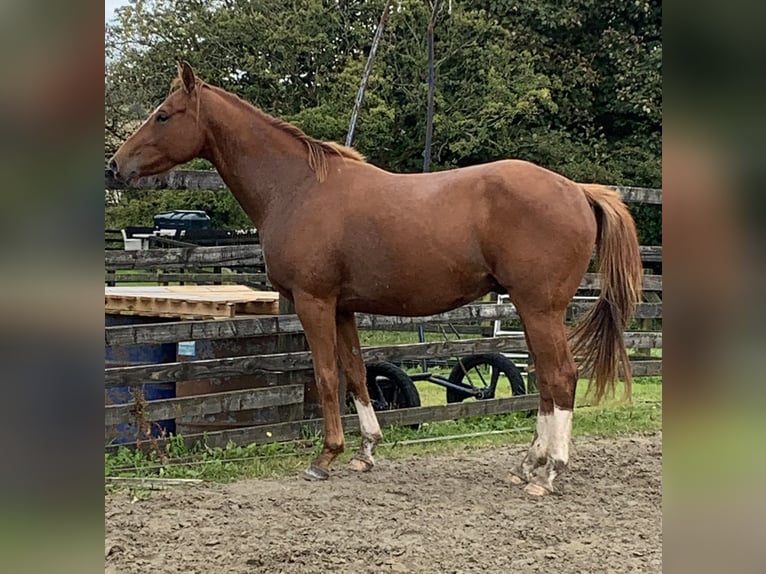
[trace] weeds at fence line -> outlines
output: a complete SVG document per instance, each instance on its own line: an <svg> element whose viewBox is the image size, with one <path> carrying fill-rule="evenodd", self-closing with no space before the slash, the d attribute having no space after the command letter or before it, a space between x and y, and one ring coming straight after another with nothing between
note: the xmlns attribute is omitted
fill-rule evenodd
<svg viewBox="0 0 766 574"><path fill-rule="evenodd" d="M105 477L146 477L202 479L206 481L225 482L245 478L277 477L290 476L300 472L322 446L322 432L305 430L301 439L292 442L219 447L213 448L203 444L189 448L180 436L171 436L164 448L163 459L154 451L147 453L127 448L120 449L114 454L105 454ZM505 414L428 423L415 430L404 427L383 428L384 442L379 445L378 454L382 459L406 458L415 454L443 454L466 448L488 448L529 442L532 435L532 420L520 413ZM656 377L636 386L633 405L608 404L600 407L578 406L573 422L574 437L593 436L611 437L628 434L660 431L662 427L661 382ZM345 452L337 464L343 464L359 446L359 438L349 433ZM107 481L107 491L113 491L126 487L117 481Z"/></svg>

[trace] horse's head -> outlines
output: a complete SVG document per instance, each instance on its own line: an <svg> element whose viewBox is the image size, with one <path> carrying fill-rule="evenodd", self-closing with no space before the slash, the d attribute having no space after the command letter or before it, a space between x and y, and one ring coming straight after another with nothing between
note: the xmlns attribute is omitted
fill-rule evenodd
<svg viewBox="0 0 766 574"><path fill-rule="evenodd" d="M107 168L115 178L129 182L141 177L161 173L198 156L202 150L205 140L203 130L199 120L201 89L202 83L198 81L190 65L186 62L180 62L178 66L178 78L173 82L170 95L164 101L149 117L120 147L107 164Z"/></svg>

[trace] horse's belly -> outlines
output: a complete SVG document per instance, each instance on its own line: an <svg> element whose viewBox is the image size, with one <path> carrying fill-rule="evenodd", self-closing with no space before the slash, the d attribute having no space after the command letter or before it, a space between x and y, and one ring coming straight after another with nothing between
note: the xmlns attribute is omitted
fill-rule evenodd
<svg viewBox="0 0 766 574"><path fill-rule="evenodd" d="M406 281L401 279L397 281L396 277L371 285L347 285L342 289L338 302L339 310L387 315L412 316L423 316L442 313L472 302L493 289L494 282L490 276L475 276L471 281L455 281L448 277L432 277L424 276Z"/></svg>

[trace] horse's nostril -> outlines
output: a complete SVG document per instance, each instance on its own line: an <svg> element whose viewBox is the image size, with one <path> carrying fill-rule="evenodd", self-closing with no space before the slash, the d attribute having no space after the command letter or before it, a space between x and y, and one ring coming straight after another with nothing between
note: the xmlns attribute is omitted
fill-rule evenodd
<svg viewBox="0 0 766 574"><path fill-rule="evenodd" d="M117 173L117 163L116 161L113 157L108 163L108 167L113 173Z"/></svg>

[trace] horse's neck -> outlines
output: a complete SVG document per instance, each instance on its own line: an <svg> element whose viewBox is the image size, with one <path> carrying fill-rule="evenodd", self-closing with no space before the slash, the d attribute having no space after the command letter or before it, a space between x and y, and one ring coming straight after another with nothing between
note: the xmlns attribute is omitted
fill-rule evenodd
<svg viewBox="0 0 766 574"><path fill-rule="evenodd" d="M233 100L233 96L216 93L204 113L207 119L207 143L204 156L213 163L224 181L255 225L260 228L274 211L295 201L295 196L316 184L315 175L308 165L304 144L271 123L265 114Z"/></svg>

